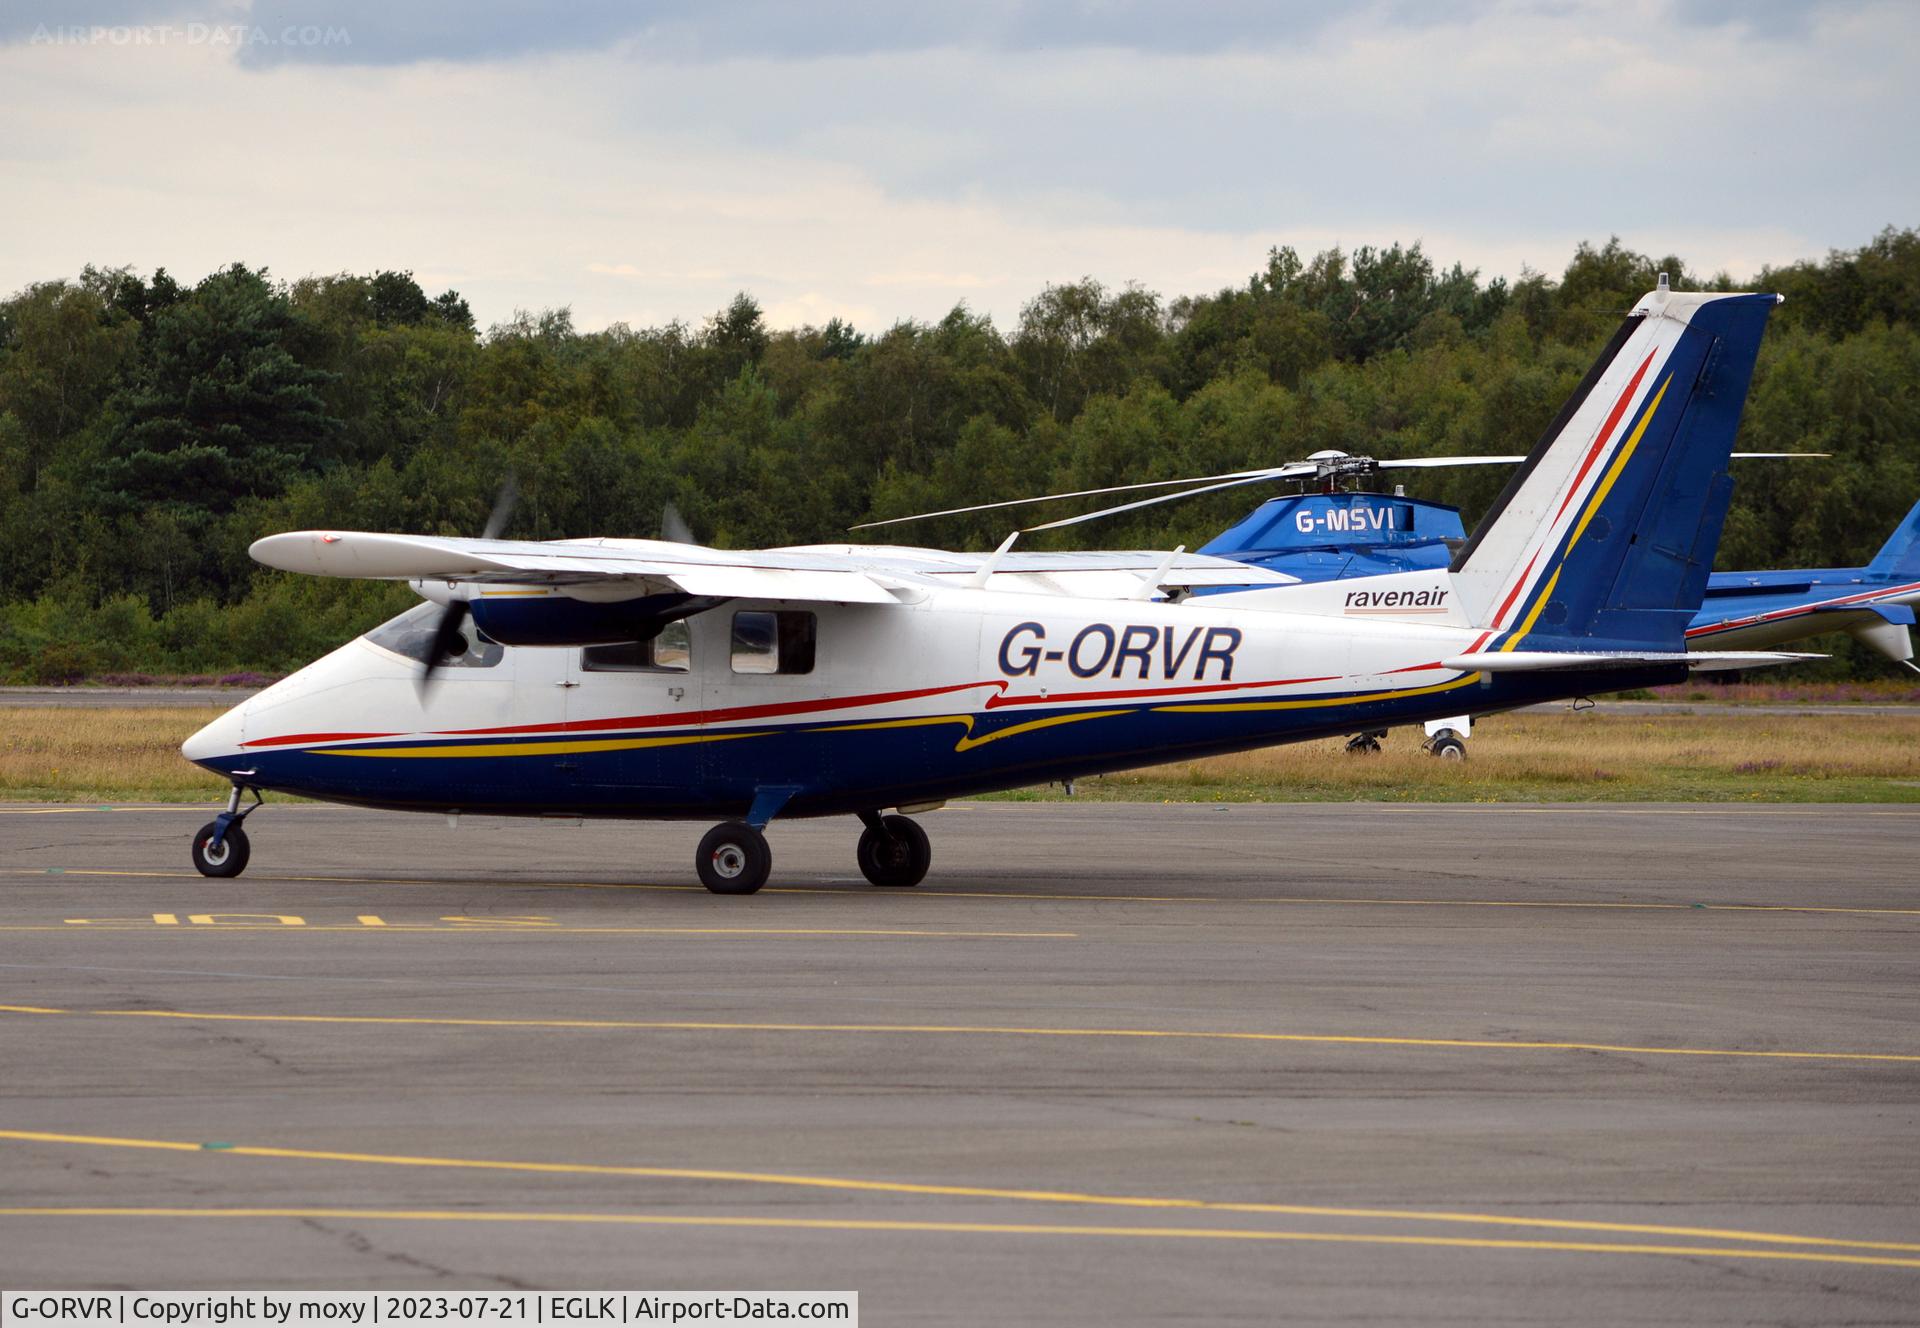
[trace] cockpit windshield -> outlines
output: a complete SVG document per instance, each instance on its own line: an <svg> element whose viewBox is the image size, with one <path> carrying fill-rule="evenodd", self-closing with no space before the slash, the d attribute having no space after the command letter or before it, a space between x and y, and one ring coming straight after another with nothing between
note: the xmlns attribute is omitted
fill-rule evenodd
<svg viewBox="0 0 1920 1328"><path fill-rule="evenodd" d="M389 620L366 634L365 639L372 644L422 663L427 663L444 607L433 603L422 603ZM440 666L450 668L488 668L497 665L504 656L504 648L478 631L470 616L463 619L460 636Z"/></svg>

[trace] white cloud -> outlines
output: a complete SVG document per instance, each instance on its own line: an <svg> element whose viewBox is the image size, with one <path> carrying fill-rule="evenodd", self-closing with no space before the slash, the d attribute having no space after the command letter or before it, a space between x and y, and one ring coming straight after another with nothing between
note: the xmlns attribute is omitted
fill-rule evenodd
<svg viewBox="0 0 1920 1328"><path fill-rule="evenodd" d="M946 45L666 61L636 45L469 63L244 66L229 48L208 46L0 45L0 155L9 181L0 289L75 273L86 262L158 266L190 278L235 260L268 265L280 275L411 267L431 291L458 286L484 325L524 308L570 305L580 326L704 319L745 288L783 325L841 317L874 331L901 317L938 318L959 298L1008 326L1044 284L1090 275L1178 296L1243 283L1276 243L1316 249L1421 239L1432 256L1498 274L1561 269L1578 241L1619 233L1629 245L1735 274L1863 242L1883 225L1920 223L1920 94L1906 67L1920 33L1920 10L1900 4L1813 11L1795 27L1681 23L1657 0L1619 6L1495 4L1416 28L1365 10L1285 42L1099 47Z"/></svg>

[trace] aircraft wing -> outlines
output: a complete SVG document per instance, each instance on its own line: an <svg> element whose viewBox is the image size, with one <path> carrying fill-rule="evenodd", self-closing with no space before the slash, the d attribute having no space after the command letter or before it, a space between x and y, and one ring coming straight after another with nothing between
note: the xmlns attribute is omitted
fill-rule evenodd
<svg viewBox="0 0 1920 1328"><path fill-rule="evenodd" d="M249 548L255 560L279 570L336 577L551 586L580 599L617 600L651 594L682 593L704 597L888 604L897 603L896 586L951 584L975 576L992 555L909 548L833 545L750 551L721 550L670 541L605 539L544 542L456 538L364 532L301 531L265 537ZM1002 558L993 568L995 588L1124 598L1152 575L1157 586L1176 588L1207 585L1291 584L1296 578L1212 556L1141 551L1116 553L1018 553Z"/></svg>
<svg viewBox="0 0 1920 1328"><path fill-rule="evenodd" d="M549 542L468 539L361 532L304 531L271 536L253 543L249 552L256 561L285 571L350 578L543 585L584 590L590 598L620 598L673 592L725 598L760 598L863 603L896 603L895 596L855 566L802 556L721 551L660 541L583 541Z"/></svg>

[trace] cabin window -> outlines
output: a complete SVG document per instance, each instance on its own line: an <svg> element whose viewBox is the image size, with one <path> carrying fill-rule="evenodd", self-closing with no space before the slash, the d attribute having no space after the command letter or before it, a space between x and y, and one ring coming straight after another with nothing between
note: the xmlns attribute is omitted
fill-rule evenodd
<svg viewBox="0 0 1920 1328"><path fill-rule="evenodd" d="M741 611L733 614L731 664L734 672L744 674L808 674L814 669L816 646L816 615L810 611Z"/></svg>
<svg viewBox="0 0 1920 1328"><path fill-rule="evenodd" d="M444 608L434 603L422 603L368 632L365 639L371 643L424 664L428 659ZM499 664L504 655L504 647L481 633L468 615L463 619L459 635L441 662L442 668L489 668Z"/></svg>
<svg viewBox="0 0 1920 1328"><path fill-rule="evenodd" d="M690 637L685 620L668 622L651 640L625 642L585 647L582 652L582 666L585 671L687 673L690 667Z"/></svg>

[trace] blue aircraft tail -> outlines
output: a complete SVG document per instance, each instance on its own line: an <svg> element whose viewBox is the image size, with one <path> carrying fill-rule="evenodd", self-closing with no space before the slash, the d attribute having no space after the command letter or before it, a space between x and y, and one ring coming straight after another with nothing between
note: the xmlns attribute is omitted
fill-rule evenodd
<svg viewBox="0 0 1920 1328"><path fill-rule="evenodd" d="M1888 540L1868 565L1867 570L1870 577L1904 581L1920 579L1920 502L1916 502Z"/></svg>
<svg viewBox="0 0 1920 1328"><path fill-rule="evenodd" d="M1640 301L1450 567L1462 604L1475 623L1499 633L1488 649L1628 649L1683 650L1687 623L1700 605L1730 499L1729 458L1765 323L1778 298L1772 295L1672 293L1664 287Z"/></svg>

